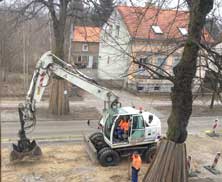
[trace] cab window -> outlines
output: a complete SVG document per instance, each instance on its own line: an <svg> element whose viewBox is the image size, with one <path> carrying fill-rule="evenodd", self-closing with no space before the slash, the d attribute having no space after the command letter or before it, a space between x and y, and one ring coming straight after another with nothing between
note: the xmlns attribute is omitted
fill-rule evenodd
<svg viewBox="0 0 222 182"><path fill-rule="evenodd" d="M145 129L143 117L141 116L133 116L132 124L131 139L131 140L135 140L139 139L144 138L145 133Z"/></svg>
<svg viewBox="0 0 222 182"><path fill-rule="evenodd" d="M107 118L104 129L105 136L110 140L110 135L113 123L115 120L117 116L110 116L110 114Z"/></svg>
<svg viewBox="0 0 222 182"><path fill-rule="evenodd" d="M144 129L144 121L142 116L134 116L133 118L133 122L132 129Z"/></svg>

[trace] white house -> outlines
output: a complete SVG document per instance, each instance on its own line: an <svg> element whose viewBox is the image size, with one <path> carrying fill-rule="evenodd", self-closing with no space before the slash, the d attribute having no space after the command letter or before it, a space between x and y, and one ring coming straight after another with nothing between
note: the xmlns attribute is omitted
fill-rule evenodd
<svg viewBox="0 0 222 182"><path fill-rule="evenodd" d="M122 77L123 75L128 73L128 66L130 63L130 57L126 55L130 55L131 51L130 43L131 39L130 35L127 29L126 25L123 20L122 17L117 9L115 9L111 15L108 21L103 27L100 34L99 58L98 61L98 77L99 79L108 80L113 80L126 81L126 78Z"/></svg>
<svg viewBox="0 0 222 182"><path fill-rule="evenodd" d="M161 75L173 75L172 69L179 61L182 55L183 47L178 48L181 42L185 42L188 32L187 28L189 20L189 15L188 11L180 11L164 9L160 9L157 7L139 7L117 6L114 10L107 22L102 28L100 35L100 40L98 64L98 79L109 81L115 80L122 84L129 89L141 92L169 92L172 86L171 82L144 69L143 67L133 63L135 59L151 68ZM207 41L212 40L208 32L204 31L203 35Z"/></svg>

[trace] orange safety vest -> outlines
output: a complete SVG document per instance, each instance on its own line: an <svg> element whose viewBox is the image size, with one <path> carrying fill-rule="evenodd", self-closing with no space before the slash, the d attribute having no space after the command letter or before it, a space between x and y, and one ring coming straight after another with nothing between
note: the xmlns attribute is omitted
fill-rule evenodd
<svg viewBox="0 0 222 182"><path fill-rule="evenodd" d="M141 158L138 154L137 157L134 155L132 157L132 167L133 167L137 170L139 170L141 168L142 162Z"/></svg>
<svg viewBox="0 0 222 182"><path fill-rule="evenodd" d="M128 131L129 129L129 122L125 121L123 125L124 131Z"/></svg>
<svg viewBox="0 0 222 182"><path fill-rule="evenodd" d="M123 120L121 120L119 124L119 127L122 129L124 129L125 121Z"/></svg>

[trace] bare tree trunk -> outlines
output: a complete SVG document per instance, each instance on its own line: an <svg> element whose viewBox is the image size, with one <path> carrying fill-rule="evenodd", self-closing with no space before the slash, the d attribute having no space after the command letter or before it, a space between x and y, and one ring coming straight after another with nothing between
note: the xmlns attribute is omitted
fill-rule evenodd
<svg viewBox="0 0 222 182"><path fill-rule="evenodd" d="M145 182L163 182L161 181L170 182L174 181L179 182L187 182L188 180L186 167L186 155L184 143L187 137L187 127L190 116L192 112L192 81L195 76L197 67L196 68L197 61L196 61L198 54L199 49L198 44L201 39L202 30L205 23L206 16L213 7L213 0L196 0L192 1L192 5L190 11L190 19L189 26L188 30L189 34L185 45L183 54L179 64L173 70L175 75L174 86L171 93L172 106L171 113L168 119L168 128L167 135L168 141L164 143L161 143L160 150L158 151L156 161L155 159L150 169L147 173L143 180ZM172 160L177 160L173 163Z"/></svg>
<svg viewBox="0 0 222 182"><path fill-rule="evenodd" d="M63 79L56 77L53 80L52 84L50 97L49 108L50 112L54 114L61 115L69 113L69 105L68 90L68 86L67 82ZM55 43L56 45L54 51L53 51L55 55L57 55L59 58L64 59L64 37L60 37L63 35L59 35L61 36L56 37L56 41Z"/></svg>
<svg viewBox="0 0 222 182"><path fill-rule="evenodd" d="M63 79L56 77L55 77L52 84L50 98L49 104L49 108L50 112L54 114L61 115L69 113L69 105L68 90L68 86L67 82ZM67 14L66 15L67 6L67 2L65 1L60 1L61 5L60 9L59 10L59 20L56 16L55 9L51 9L50 10L51 15L53 24L54 35L55 41L55 45L53 51L54 54L59 57L59 58L64 60L64 51L65 29ZM52 4L51 7L52 8Z"/></svg>
<svg viewBox="0 0 222 182"><path fill-rule="evenodd" d="M49 106L50 111L54 114L61 115L69 113L69 106L68 102L67 85L66 81L65 81L62 79L54 79L52 84L50 98L50 108Z"/></svg>
<svg viewBox="0 0 222 182"><path fill-rule="evenodd" d="M210 109L213 109L215 99L216 91L213 91L211 99Z"/></svg>

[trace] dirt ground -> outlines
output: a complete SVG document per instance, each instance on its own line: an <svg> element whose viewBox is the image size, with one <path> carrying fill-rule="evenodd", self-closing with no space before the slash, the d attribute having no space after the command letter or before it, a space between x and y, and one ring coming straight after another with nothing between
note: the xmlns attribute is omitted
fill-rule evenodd
<svg viewBox="0 0 222 182"><path fill-rule="evenodd" d="M59 144L61 145L47 146L42 146L43 156L40 160L27 160L17 163L10 163L9 158L9 149L7 148L2 149L2 181L5 182L74 182L128 182L128 175L129 161L125 158L119 166L111 167L102 167L98 164L93 164L89 159L82 145ZM198 178L190 178L190 182L222 182L222 175L213 175L202 167L211 164L217 152L222 152L222 138L211 138L204 136L195 136L188 136L187 145L188 155L192 155L192 162L191 167L195 170L199 170ZM139 180L140 182L149 166L148 164L143 164L142 168L139 174ZM217 167L222 172L222 160L219 160Z"/></svg>

